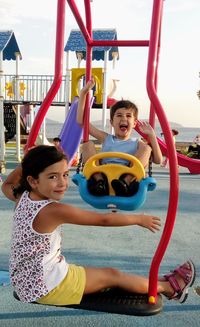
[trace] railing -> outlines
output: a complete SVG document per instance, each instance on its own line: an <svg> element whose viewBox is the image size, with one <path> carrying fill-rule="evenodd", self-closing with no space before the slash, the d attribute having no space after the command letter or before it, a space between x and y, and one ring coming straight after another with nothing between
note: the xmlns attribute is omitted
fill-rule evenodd
<svg viewBox="0 0 200 327"><path fill-rule="evenodd" d="M53 82L54 75L17 75L19 76L13 75L3 75L3 82L2 80L3 89L2 91L5 102L19 103L26 103L39 104L43 101ZM52 103L52 105L65 105L66 101L66 91L67 85L65 76L63 76L61 86Z"/></svg>

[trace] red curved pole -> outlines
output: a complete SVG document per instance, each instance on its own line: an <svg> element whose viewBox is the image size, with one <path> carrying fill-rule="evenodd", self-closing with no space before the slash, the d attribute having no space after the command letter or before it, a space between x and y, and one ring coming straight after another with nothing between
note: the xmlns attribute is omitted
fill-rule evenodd
<svg viewBox="0 0 200 327"><path fill-rule="evenodd" d="M74 16L81 31L87 44L91 44L92 40L91 39L91 35L85 26L81 16L74 0L67 0L69 6ZM88 21L88 18L90 10L90 2L89 4L85 4L86 14L86 18Z"/></svg>
<svg viewBox="0 0 200 327"><path fill-rule="evenodd" d="M86 100L84 114L84 123L83 138L83 142L87 142L89 139L89 132L90 112L90 93L88 93L86 97ZM92 46L89 44L87 44L86 53L86 82L91 79L92 58ZM84 0L85 4L86 25L86 27L91 39L92 39L92 20L91 15L90 0Z"/></svg>
<svg viewBox="0 0 200 327"><path fill-rule="evenodd" d="M55 61L55 65L54 80L51 87L48 92L38 112L31 129L29 137L27 141L26 150L32 146L33 146L35 142L41 125L50 106L52 102L60 87L62 81L63 61L64 38L65 16L65 8L66 0L58 0L57 5L57 19L56 40Z"/></svg>
<svg viewBox="0 0 200 327"><path fill-rule="evenodd" d="M86 82L91 78L92 58L92 22L91 13L90 0L84 0L85 9L86 25L87 26L85 26L81 16L74 0L67 0L73 14L82 33L86 42ZM83 142L87 142L89 139L89 132L90 110L90 94L87 94L86 98L84 114L84 122L83 127L84 125L83 136Z"/></svg>
<svg viewBox="0 0 200 327"><path fill-rule="evenodd" d="M166 143L168 150L169 161L170 171L170 191L168 211L164 228L163 233L156 251L152 261L149 276L149 303L155 303L157 295L157 288L158 272L160 264L165 252L169 242L173 229L175 221L176 214L178 203L178 195L179 181L177 163L177 159L175 147L173 140L171 130L167 118L160 102L157 96L155 86L155 61L157 58L157 51L159 40L160 35L161 17L163 2L163 0L154 0L151 31L150 38L149 53L147 75L147 91L150 99L153 104L154 109L158 117L161 126L165 136L166 136Z"/></svg>

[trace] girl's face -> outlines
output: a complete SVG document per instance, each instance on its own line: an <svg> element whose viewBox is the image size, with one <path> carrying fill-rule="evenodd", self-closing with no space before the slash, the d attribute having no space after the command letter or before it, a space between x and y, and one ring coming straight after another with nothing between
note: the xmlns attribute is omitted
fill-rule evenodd
<svg viewBox="0 0 200 327"><path fill-rule="evenodd" d="M120 108L118 109L117 109L111 122L112 127L114 128L115 136L120 139L125 140L129 139L131 135L132 131L132 129L136 126L137 120L135 119L134 112L132 108L128 109L124 108Z"/></svg>
<svg viewBox="0 0 200 327"><path fill-rule="evenodd" d="M64 159L60 161L47 167L44 171L40 173L38 178L34 179L32 176L28 176L27 180L31 186L32 190L30 193L30 198L33 200L39 200L50 199L58 201L62 199L66 190L68 186L68 168L67 163L65 159Z"/></svg>

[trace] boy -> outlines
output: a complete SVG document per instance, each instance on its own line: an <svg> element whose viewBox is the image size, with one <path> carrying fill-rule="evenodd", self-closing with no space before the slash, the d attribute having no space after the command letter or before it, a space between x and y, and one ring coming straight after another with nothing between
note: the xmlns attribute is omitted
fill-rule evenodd
<svg viewBox="0 0 200 327"><path fill-rule="evenodd" d="M154 130L147 122L139 123L139 130L147 135L150 145L149 145L141 140L131 137L132 130L133 130L138 122L138 109L135 104L127 100L122 100L115 103L110 110L110 123L114 130L114 135L111 135L97 128L91 124L89 126L89 134L98 140L98 142L102 144L102 152L122 152L134 155L136 157L140 160L145 168L148 164L151 153L153 162L160 165L162 158L162 154L158 144ZM113 188L117 196L131 196L137 192L139 185L134 176L129 174L120 176L119 180L115 179L111 182ZM108 185L106 177L99 173L95 173L88 181L88 188L91 194L98 196L108 195L109 193ZM79 99L77 115L77 122L81 125L83 125L83 121L85 102L87 93L93 88L95 83L94 78L92 78L81 90ZM83 162L85 162L92 156L97 153L93 142L90 141L83 144L82 150L83 152ZM110 159L105 159L101 161L104 165L109 162L128 165L128 162L122 159L117 159L114 158Z"/></svg>

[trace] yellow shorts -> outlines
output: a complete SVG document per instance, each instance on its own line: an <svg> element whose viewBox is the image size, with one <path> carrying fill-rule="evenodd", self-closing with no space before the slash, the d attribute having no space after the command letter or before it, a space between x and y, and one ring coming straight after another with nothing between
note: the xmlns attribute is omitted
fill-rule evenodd
<svg viewBox="0 0 200 327"><path fill-rule="evenodd" d="M84 292L86 281L86 276L85 269L82 267L71 264L69 267L68 272L66 276L62 282L45 296L37 300L36 302L41 304L56 305L62 305L79 304L81 301Z"/></svg>

